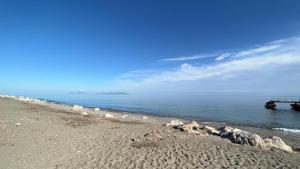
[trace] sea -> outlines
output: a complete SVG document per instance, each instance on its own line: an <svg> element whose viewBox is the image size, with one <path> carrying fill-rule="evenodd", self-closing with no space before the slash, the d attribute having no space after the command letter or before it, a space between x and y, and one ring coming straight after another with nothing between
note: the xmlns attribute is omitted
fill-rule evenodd
<svg viewBox="0 0 300 169"><path fill-rule="evenodd" d="M188 120L194 120L204 122L213 122L264 128L286 131L296 133L300 133L300 112L293 111L288 103L278 103L276 110L271 110L264 107L265 103L270 100L283 100L300 101L300 95L288 95L268 93L240 92L206 92L184 93L165 93L157 94L158 92L151 94L151 92L142 94L126 93L120 93L93 93L95 94L81 93L51 94L25 95L27 96L37 98L44 99L58 103L67 104L74 104L89 107L95 107L122 112L141 113L151 115L166 117L180 118Z"/></svg>
<svg viewBox="0 0 300 169"><path fill-rule="evenodd" d="M97 107L105 109L123 112L140 113L158 116L180 118L189 120L193 120L205 122L213 122L259 127L285 131L296 132L300 133L300 112L293 111L288 103L278 103L276 110L265 109L264 104L270 100L289 100L298 101L300 100L300 96L284 95L278 95L258 93L242 92L224 92L220 93L216 92L201 92L199 93L185 93L151 94L128 94L124 93L108 94L75 94L53 95L41 95L36 97L53 101L65 104L75 104L90 107Z"/></svg>

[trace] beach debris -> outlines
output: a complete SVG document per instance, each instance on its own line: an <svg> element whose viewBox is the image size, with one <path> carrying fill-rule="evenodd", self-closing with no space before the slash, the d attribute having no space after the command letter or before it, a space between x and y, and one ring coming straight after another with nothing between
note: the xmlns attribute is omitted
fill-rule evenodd
<svg viewBox="0 0 300 169"><path fill-rule="evenodd" d="M174 126L177 128L185 132L190 133L196 134L200 134L199 130L198 132L199 126L199 124L195 121L191 121L193 122L182 124L184 125Z"/></svg>
<svg viewBox="0 0 300 169"><path fill-rule="evenodd" d="M218 130L213 127L207 126L203 126L202 129L205 130L210 134L216 135L220 135L220 131Z"/></svg>
<svg viewBox="0 0 300 169"><path fill-rule="evenodd" d="M106 118L113 118L114 116L109 113L108 113L103 116Z"/></svg>
<svg viewBox="0 0 300 169"><path fill-rule="evenodd" d="M20 123L17 123L15 124L17 127L23 124Z"/></svg>
<svg viewBox="0 0 300 169"><path fill-rule="evenodd" d="M266 149L266 145L263 139L258 135L250 132L244 131L239 129L226 126L221 128L220 129L220 136L223 138L229 139L232 142L238 144L244 145L248 145L263 149Z"/></svg>
<svg viewBox="0 0 300 169"><path fill-rule="evenodd" d="M271 136L273 137L268 137L263 139L266 145L266 147L271 149L274 148L280 149L288 152L293 152L292 148L285 143L281 138L276 136Z"/></svg>
<svg viewBox="0 0 300 169"><path fill-rule="evenodd" d="M171 126L171 127L183 125L184 123L182 121L175 119L176 120L171 120L171 121L163 125L166 126Z"/></svg>
<svg viewBox="0 0 300 169"><path fill-rule="evenodd" d="M100 109L98 108L94 108L94 111L100 111Z"/></svg>
<svg viewBox="0 0 300 169"><path fill-rule="evenodd" d="M88 116L88 113L86 112L82 112L81 115L86 116Z"/></svg>
<svg viewBox="0 0 300 169"><path fill-rule="evenodd" d="M146 116L142 116L143 121L144 120L148 119L148 117Z"/></svg>
<svg viewBox="0 0 300 169"><path fill-rule="evenodd" d="M83 107L78 105L73 105L72 110L76 111L84 109L83 108Z"/></svg>

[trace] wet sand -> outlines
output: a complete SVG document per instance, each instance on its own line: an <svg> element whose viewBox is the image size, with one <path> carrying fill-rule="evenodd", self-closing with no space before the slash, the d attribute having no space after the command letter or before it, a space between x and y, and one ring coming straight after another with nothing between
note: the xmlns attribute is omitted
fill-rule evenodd
<svg viewBox="0 0 300 169"><path fill-rule="evenodd" d="M85 108L73 111L71 106L45 103L33 103L21 102L17 100L8 98L0 98L0 169L90 169L97 168L101 169L112 168L192 168L299 168L300 164L300 156L298 152L291 153L279 150L263 150L249 146L244 146L232 143L228 140L212 135L196 135L182 132L171 127L161 126L171 119L133 114L126 114L118 112L96 111ZM263 136L278 135L295 150L300 147L299 135L288 135L274 131L244 127L242 129L255 132ZM106 118L102 116L109 113L115 118ZM87 116L80 113L87 112Z"/></svg>

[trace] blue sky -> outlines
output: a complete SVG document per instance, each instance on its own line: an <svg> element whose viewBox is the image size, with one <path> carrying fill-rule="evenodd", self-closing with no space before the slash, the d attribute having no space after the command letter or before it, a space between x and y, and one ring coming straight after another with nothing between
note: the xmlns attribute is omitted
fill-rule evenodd
<svg viewBox="0 0 300 169"><path fill-rule="evenodd" d="M263 91L300 92L299 86L300 82L300 1L236 1L173 1L169 0L159 1L83 1L74 0L70 1L56 0L46 1L0 0L0 92L26 91L31 92L61 92L78 91L82 92L121 91L132 93L136 92L189 91Z"/></svg>

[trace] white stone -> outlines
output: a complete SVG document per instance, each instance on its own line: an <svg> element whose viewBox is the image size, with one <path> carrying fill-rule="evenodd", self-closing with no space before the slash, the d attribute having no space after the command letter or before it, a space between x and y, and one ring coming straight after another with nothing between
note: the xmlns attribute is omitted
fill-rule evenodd
<svg viewBox="0 0 300 169"><path fill-rule="evenodd" d="M82 112L81 115L86 116L88 116L88 113L86 112Z"/></svg>
<svg viewBox="0 0 300 169"><path fill-rule="evenodd" d="M17 123L14 125L18 126L23 125L21 123Z"/></svg>
<svg viewBox="0 0 300 169"><path fill-rule="evenodd" d="M231 142L243 145L248 145L256 147L263 149L266 149L266 145L263 139L258 135L257 134L241 130L236 128L232 128L227 126L220 128L220 135L221 137L229 139Z"/></svg>
<svg viewBox="0 0 300 169"><path fill-rule="evenodd" d="M83 108L83 107L78 105L73 105L72 110L76 111L84 109Z"/></svg>
<svg viewBox="0 0 300 169"><path fill-rule="evenodd" d="M200 134L199 130L198 132L199 126L199 124L195 121L191 121L193 122L188 123L178 126L179 129L185 132L190 133L196 134Z"/></svg>
<svg viewBox="0 0 300 169"><path fill-rule="evenodd" d="M148 119L148 117L146 116L142 116L143 121L144 120Z"/></svg>
<svg viewBox="0 0 300 169"><path fill-rule="evenodd" d="M103 116L106 118L113 118L114 116L109 113L108 113Z"/></svg>
<svg viewBox="0 0 300 169"><path fill-rule="evenodd" d="M171 121L165 124L165 126L171 126L171 127L183 125L184 123L182 121L175 119L176 120L171 120Z"/></svg>
<svg viewBox="0 0 300 169"><path fill-rule="evenodd" d="M267 148L275 148L283 150L289 152L293 152L292 148L286 144L285 143L281 138L276 136L271 136L273 137L264 138L264 142L265 142Z"/></svg>
<svg viewBox="0 0 300 169"><path fill-rule="evenodd" d="M94 111L100 111L100 109L98 108L94 108Z"/></svg>
<svg viewBox="0 0 300 169"><path fill-rule="evenodd" d="M208 133L216 135L220 135L220 131L215 129L215 128L209 126L205 126L202 128L208 132Z"/></svg>
<svg viewBox="0 0 300 169"><path fill-rule="evenodd" d="M126 114L124 115L120 118L124 118L123 119L128 117L128 115Z"/></svg>

